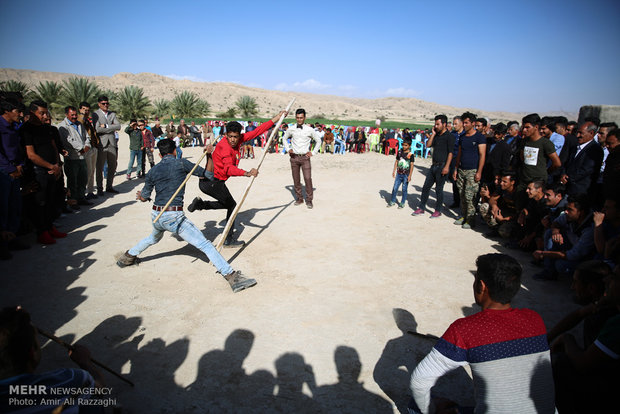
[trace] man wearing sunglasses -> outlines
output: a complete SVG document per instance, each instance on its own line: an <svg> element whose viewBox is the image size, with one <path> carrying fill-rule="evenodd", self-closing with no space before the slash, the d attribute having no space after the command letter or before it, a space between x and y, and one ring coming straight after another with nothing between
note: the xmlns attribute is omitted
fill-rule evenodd
<svg viewBox="0 0 620 414"><path fill-rule="evenodd" d="M92 114L92 121L95 126L96 130L101 142L102 150L98 153L96 178L98 191L98 195L103 195L103 171L106 160L108 166L106 184L106 192L115 194L119 192L113 188L113 179L116 171L117 163L117 142L115 137L115 133L120 130L121 126L114 112L109 112L109 99L105 96L99 96L98 101L99 109Z"/></svg>

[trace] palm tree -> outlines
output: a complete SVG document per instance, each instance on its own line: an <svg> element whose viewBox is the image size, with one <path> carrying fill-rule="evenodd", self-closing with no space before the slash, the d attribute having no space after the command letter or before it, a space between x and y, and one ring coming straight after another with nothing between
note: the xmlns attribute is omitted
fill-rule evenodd
<svg viewBox="0 0 620 414"><path fill-rule="evenodd" d="M120 118L125 120L145 118L151 108L151 104L149 98L145 96L142 88L132 85L126 87L118 93L114 100L115 104L114 108L120 116Z"/></svg>
<svg viewBox="0 0 620 414"><path fill-rule="evenodd" d="M240 112L242 117L247 118L254 116L258 113L258 105L255 99L246 95L239 98L235 103Z"/></svg>
<svg viewBox="0 0 620 414"><path fill-rule="evenodd" d="M77 108L81 102L88 102L95 110L97 107L97 99L101 92L99 88L95 83L90 81L86 78L73 77L63 82L63 88L60 97L60 103L64 106L73 106Z"/></svg>
<svg viewBox="0 0 620 414"><path fill-rule="evenodd" d="M174 114L179 117L183 117L192 118L207 114L211 106L205 101L201 99L193 92L184 91L177 95L176 93L171 103L171 108Z"/></svg>
<svg viewBox="0 0 620 414"><path fill-rule="evenodd" d="M62 90L62 86L58 82L50 81L46 81L44 82L40 82L35 88L35 95L37 99L40 99L48 104L48 107L51 114L57 109L60 97Z"/></svg>
<svg viewBox="0 0 620 414"><path fill-rule="evenodd" d="M17 92L21 93L24 101L27 105L30 100L35 99L30 88L28 85L20 81L8 80L0 83L0 90L3 92Z"/></svg>
<svg viewBox="0 0 620 414"><path fill-rule="evenodd" d="M226 111L219 113L215 116L218 118L227 119L235 118L237 110L235 107L229 107Z"/></svg>
<svg viewBox="0 0 620 414"><path fill-rule="evenodd" d="M162 99L158 99L153 102L154 109L154 115L159 118L162 118L167 117L170 115L171 103L170 101Z"/></svg>

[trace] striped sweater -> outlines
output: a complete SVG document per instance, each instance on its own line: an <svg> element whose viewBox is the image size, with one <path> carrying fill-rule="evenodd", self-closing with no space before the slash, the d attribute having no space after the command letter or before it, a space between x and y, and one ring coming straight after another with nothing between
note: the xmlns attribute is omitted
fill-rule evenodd
<svg viewBox="0 0 620 414"><path fill-rule="evenodd" d="M452 370L465 365L471 365L476 401L475 413L555 413L554 388L545 326L540 316L530 309L510 309L505 310L484 310L471 316L459 319L452 324L425 358L416 368L412 375L410 384L414 399L424 414L429 413L430 399L430 390L439 377Z"/></svg>

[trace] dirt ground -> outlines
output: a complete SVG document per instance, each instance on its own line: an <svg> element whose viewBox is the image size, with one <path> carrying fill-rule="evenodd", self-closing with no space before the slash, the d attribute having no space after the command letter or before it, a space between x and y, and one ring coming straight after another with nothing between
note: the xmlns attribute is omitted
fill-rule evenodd
<svg viewBox="0 0 620 414"><path fill-rule="evenodd" d="M418 159L405 209L386 208L386 198L391 194L393 158L374 153L337 155L320 154L312 158L312 173L315 190L314 209L293 205L292 180L287 156L269 153L237 220L241 239L247 242L245 248L222 250L233 267L258 280L256 287L235 294L198 250L169 234L141 255L141 265L119 269L114 256L128 249L150 233L150 203L136 202L134 196L144 180L125 180L128 151L121 141L119 172L114 184L121 194L98 199L93 207L58 219L58 228L70 234L51 247L33 243L31 250L15 252L13 260L0 262L0 304L20 304L31 312L35 324L67 341L88 345L94 357L120 372L136 384L134 388L105 373L117 404L127 413L230 412L399 412L407 406L409 374L435 343L432 339L407 334L408 330L440 336L454 319L477 312L472 293L472 272L477 255L493 252L507 252L518 258L524 266L523 286L513 305L532 308L541 314L549 328L574 307L567 282L533 282L529 254L506 250L496 241L484 238L480 231L464 230L453 224L454 214L449 212L438 219L410 216L418 201L429 160ZM435 392L465 404L473 404L472 383L466 370L460 370L439 381ZM210 240L215 240L224 228L224 211L185 212ZM39 371L72 365L63 348L42 338L43 358ZM238 176L227 181L232 194L238 201L249 179ZM199 193L197 177L190 180L185 195L186 206ZM201 153L199 148L185 148L183 156L195 162ZM241 169L256 166L258 159L241 161ZM451 185L445 185L447 203L452 203ZM427 206L435 207L434 189Z"/></svg>

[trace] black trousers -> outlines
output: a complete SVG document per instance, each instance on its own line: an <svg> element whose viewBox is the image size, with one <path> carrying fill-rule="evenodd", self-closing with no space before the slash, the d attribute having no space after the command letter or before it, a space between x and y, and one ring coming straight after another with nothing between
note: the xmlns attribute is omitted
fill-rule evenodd
<svg viewBox="0 0 620 414"><path fill-rule="evenodd" d="M217 201L204 201L200 206L201 209L226 209L227 211L226 219L227 222L236 206L236 202L230 193L226 185L225 181L217 180L215 179L211 181L206 179L201 179L199 182L199 187L201 191L215 199ZM234 228L234 221L231 228ZM231 235L232 231L228 234Z"/></svg>

